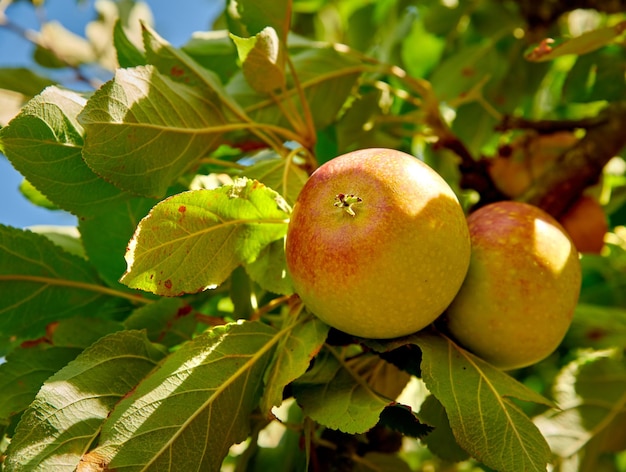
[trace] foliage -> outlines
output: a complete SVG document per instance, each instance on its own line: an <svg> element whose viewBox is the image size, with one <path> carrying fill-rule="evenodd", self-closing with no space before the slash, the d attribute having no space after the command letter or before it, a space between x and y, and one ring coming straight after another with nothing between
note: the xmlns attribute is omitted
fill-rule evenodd
<svg viewBox="0 0 626 472"><path fill-rule="evenodd" d="M426 470L471 470L485 467L505 472L552 470L625 470L626 294L626 166L623 159L626 121L624 14L606 9L569 11L567 7L539 22L535 8L522 1L383 1L230 0L211 32L198 33L180 48L168 44L148 23L136 21L145 4L99 2L100 17L90 25L86 39L69 33L61 24L47 23L35 34L37 70L0 69L0 149L26 180L21 190L36 205L69 211L79 218L77 233L69 237L0 225L0 385L0 443L4 470ZM374 146L404 149L429 163L453 186L467 212L490 201L509 198L507 182L495 182L490 167L513 155L522 168L537 156L524 152L531 141L542 157L515 198L537 204L559 218L584 192L600 200L609 222L602 253L582 255L583 288L572 326L556 354L536 365L506 374L466 351L434 325L409 337L384 341L353 338L329 328L310 313L293 292L285 264L283 244L291 208L309 173L326 160L350 150ZM54 67L74 70L90 89L59 84L46 76ZM103 85L88 73L94 63L111 73ZM9 2L1 3L3 25L11 25ZM544 136L568 136L547 146Z"/></svg>

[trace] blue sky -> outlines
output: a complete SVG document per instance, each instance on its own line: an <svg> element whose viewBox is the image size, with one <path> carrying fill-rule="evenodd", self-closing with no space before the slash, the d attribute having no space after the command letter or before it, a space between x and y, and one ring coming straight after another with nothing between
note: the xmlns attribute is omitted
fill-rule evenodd
<svg viewBox="0 0 626 472"><path fill-rule="evenodd" d="M184 44L194 31L206 31L210 26L216 14L223 9L224 0L146 0L153 13L155 28L159 34L176 46ZM20 228L35 225L75 225L76 221L74 216L64 212L47 210L34 206L19 193L19 186L23 179L21 175L15 171L5 157L0 154L0 223ZM46 19L57 20L74 33L84 35L84 26L95 18L94 0L79 2L75 0L46 0L45 5ZM32 66L33 45L12 32L0 27L0 67ZM38 20L32 7L28 2L18 2L8 7L6 14L12 21L26 28L38 29Z"/></svg>

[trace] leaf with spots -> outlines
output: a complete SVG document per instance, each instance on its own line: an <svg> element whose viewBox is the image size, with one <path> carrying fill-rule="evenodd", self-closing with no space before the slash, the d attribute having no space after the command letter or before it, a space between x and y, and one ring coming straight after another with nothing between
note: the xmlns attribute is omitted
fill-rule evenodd
<svg viewBox="0 0 626 472"><path fill-rule="evenodd" d="M234 184L209 190L195 190L182 193L166 199L156 205L140 223L130 243L125 257L129 268L120 281L130 287L140 289L161 295L174 296L185 293L195 293L222 283L237 266L254 262L267 245L285 236L290 209L279 194L255 180L239 179Z"/></svg>
<svg viewBox="0 0 626 472"><path fill-rule="evenodd" d="M418 345L422 351L422 378L429 390L445 408L454 436L462 448L489 467L502 472L537 471L545 472L550 456L550 450L546 441L534 424L510 398L552 406L550 402L539 394L531 390L508 375L461 348L445 336L422 332L410 338L410 342Z"/></svg>

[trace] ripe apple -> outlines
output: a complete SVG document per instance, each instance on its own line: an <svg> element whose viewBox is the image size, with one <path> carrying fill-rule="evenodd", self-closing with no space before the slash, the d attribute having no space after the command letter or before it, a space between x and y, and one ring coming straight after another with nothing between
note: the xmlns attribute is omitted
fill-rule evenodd
<svg viewBox="0 0 626 472"><path fill-rule="evenodd" d="M599 254L604 246L604 237L608 229L608 222L603 209L599 202L593 197L589 195L582 195L560 219L561 224L570 236L579 252L584 253L592 253Z"/></svg>
<svg viewBox="0 0 626 472"><path fill-rule="evenodd" d="M451 302L462 283L468 267L470 252L469 234L464 213L452 189L434 170L412 156L393 149L364 149L340 156L320 166L309 178L295 203L288 228L286 244L286 260L296 291L309 309L328 324L349 334L367 338L392 338L414 333L434 321Z"/></svg>
<svg viewBox="0 0 626 472"><path fill-rule="evenodd" d="M573 312L578 300L581 283L581 269L577 250L569 237L557 221L538 207L519 202L503 201L480 208L468 217L472 251L468 273L458 294L448 309L444 319L451 334L464 347L496 366L506 370L531 365L547 357L558 347L571 323Z"/></svg>

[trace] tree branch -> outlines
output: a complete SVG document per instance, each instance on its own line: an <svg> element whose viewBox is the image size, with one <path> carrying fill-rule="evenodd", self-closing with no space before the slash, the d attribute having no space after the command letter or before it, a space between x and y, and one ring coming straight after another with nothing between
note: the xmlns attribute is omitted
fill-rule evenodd
<svg viewBox="0 0 626 472"><path fill-rule="evenodd" d="M581 120L580 124L591 124L587 129L586 134L577 144L563 153L548 170L537 179L533 186L524 193L520 200L540 207L557 218L563 215L587 187L597 183L607 162L621 151L626 145L626 102L619 102L608 105L595 120ZM540 128L545 126L547 122L538 122ZM526 121L524 127L530 127L531 123Z"/></svg>

